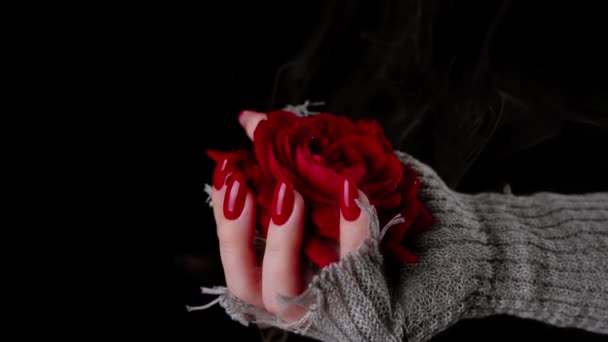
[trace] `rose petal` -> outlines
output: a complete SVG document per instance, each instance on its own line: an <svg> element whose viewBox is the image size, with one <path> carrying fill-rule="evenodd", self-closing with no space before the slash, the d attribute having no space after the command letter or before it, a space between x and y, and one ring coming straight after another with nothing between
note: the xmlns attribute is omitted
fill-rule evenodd
<svg viewBox="0 0 608 342"><path fill-rule="evenodd" d="M281 165L291 170L295 170L295 156L294 152L297 146L306 145L310 140L319 135L318 130L313 127L298 125L288 126L290 127L282 127L277 133L275 148L277 153L278 159Z"/></svg>
<svg viewBox="0 0 608 342"><path fill-rule="evenodd" d="M395 153L387 153L382 147L377 140L367 136L350 136L335 142L330 148L336 148L338 145L342 152L342 159L349 165L364 164L367 172L372 177L377 174L378 170L384 168L386 163L394 159L398 160L394 154ZM384 174L380 177L384 178Z"/></svg>
<svg viewBox="0 0 608 342"><path fill-rule="evenodd" d="M366 160L360 149L355 146L354 145L353 141L357 141L352 137L346 137L332 143L327 149L328 150L327 154L335 154L336 149L340 151L340 160L344 162L347 165L353 165L362 164L366 165Z"/></svg>
<svg viewBox="0 0 608 342"><path fill-rule="evenodd" d="M396 176L389 178L384 179L386 180L374 182L370 182L366 179L363 180L363 184L365 185L366 193L368 193L373 197L377 199L381 199L386 197L392 193L401 192L399 186L397 182L400 177Z"/></svg>
<svg viewBox="0 0 608 342"><path fill-rule="evenodd" d="M267 114L267 120L271 123L273 127L278 128L283 128L293 126L297 122L302 120L303 118L298 116L291 112L283 110L276 110Z"/></svg>
<svg viewBox="0 0 608 342"><path fill-rule="evenodd" d="M295 169L295 164L291 146L290 143L290 135L288 131L282 131L278 136L276 140L276 148L278 157L281 164L290 169L293 170Z"/></svg>
<svg viewBox="0 0 608 342"><path fill-rule="evenodd" d="M414 170L403 164L403 171L407 173L407 177L404 177L398 187L398 191L402 196L401 213L405 220L405 222L391 227L387 233L387 236L390 241L394 241L401 242L404 238L404 237L415 221L419 219L419 209L423 207L417 197L417 193L421 184Z"/></svg>
<svg viewBox="0 0 608 342"><path fill-rule="evenodd" d="M298 147L296 151L296 164L297 174L306 184L306 188L297 189L306 194L315 194L318 199L320 197L325 199L323 203L331 204L338 200L342 182L344 178L334 171L315 162L312 158L309 150Z"/></svg>
<svg viewBox="0 0 608 342"><path fill-rule="evenodd" d="M315 232L319 235L330 238L338 241L340 236L340 231L339 227L340 223L340 210L337 204L333 206L312 202L309 206L311 219L315 226Z"/></svg>
<svg viewBox="0 0 608 342"><path fill-rule="evenodd" d="M370 177L370 181L384 180L388 178L394 178L398 179L397 183L400 182L403 175L403 166L399 159L395 155L394 153L386 153L379 158L376 162L378 166L371 169L374 171L368 171L372 177Z"/></svg>
<svg viewBox="0 0 608 342"><path fill-rule="evenodd" d="M296 125L291 127L282 128L287 130L290 140L290 144L294 149L294 147L307 145L313 139L320 139L322 136L318 128L304 122L300 122ZM320 144L324 141L319 141Z"/></svg>
<svg viewBox="0 0 608 342"><path fill-rule="evenodd" d="M396 198L389 197L393 193L399 193L401 196L401 201L395 205L402 205L400 203L414 198L420 186L420 183L417 176L414 171L397 160L397 161L394 165L392 161L392 168L393 178L387 177L383 180L376 182L372 182L367 179L364 180L365 190L378 203L384 203L382 208L393 208L396 202ZM397 179L400 179L399 184L395 183ZM393 173L398 172L397 175Z"/></svg>
<svg viewBox="0 0 608 342"><path fill-rule="evenodd" d="M393 209L400 206L403 198L401 194L397 192L392 192L394 193L389 193L386 197L379 199L372 196L373 200L370 200L371 204L381 209ZM366 190L363 192L367 194Z"/></svg>
<svg viewBox="0 0 608 342"><path fill-rule="evenodd" d="M332 142L328 142L324 148L322 152L324 158L327 163L333 167L334 163L338 167L343 167L351 165L351 164L347 162L343 156L343 152L340 145L337 145Z"/></svg>
<svg viewBox="0 0 608 342"><path fill-rule="evenodd" d="M260 166L262 172L265 177L271 177L272 175L268 165L268 156L272 151L272 134L268 120L262 120L258 125L254 133L254 150L255 156Z"/></svg>
<svg viewBox="0 0 608 342"><path fill-rule="evenodd" d="M373 197L378 199L385 198L388 194L396 192L396 191L401 192L399 189L399 184L403 181L403 176L401 163L398 161L390 161L386 163L387 167L383 170L375 174L365 174L368 176L363 180L367 192Z"/></svg>
<svg viewBox="0 0 608 342"><path fill-rule="evenodd" d="M382 244L383 250L388 254L394 258L400 261L410 264L416 263L417 257L411 252L405 248L398 244L392 241L388 241Z"/></svg>
<svg viewBox="0 0 608 342"><path fill-rule="evenodd" d="M357 135L357 128L354 122L343 116L334 115L327 113L321 113L310 118L306 122L306 124L317 128L322 136L327 138L330 141L335 141L348 136Z"/></svg>
<svg viewBox="0 0 608 342"><path fill-rule="evenodd" d="M360 184L366 175L366 170L364 165L362 164L358 164L356 165L344 168L341 170L341 174L345 177L349 179L357 184Z"/></svg>
<svg viewBox="0 0 608 342"><path fill-rule="evenodd" d="M274 193L275 183L273 182L265 182L259 186L256 190L257 196L257 204L266 208L270 208L271 206Z"/></svg>
<svg viewBox="0 0 608 342"><path fill-rule="evenodd" d="M322 268L330 264L339 260L339 256L338 247L336 243L330 240L321 238L316 236L310 236L304 244L304 251L306 255L311 261L317 265Z"/></svg>
<svg viewBox="0 0 608 342"><path fill-rule="evenodd" d="M268 187L273 187L273 184L271 179L264 177L264 176L261 171L261 168L259 164L255 164L254 170L253 175L254 173L254 189L256 192L260 190L261 189Z"/></svg>
<svg viewBox="0 0 608 342"><path fill-rule="evenodd" d="M396 224L390 227L387 231L385 238L388 241L394 241L401 242L411 226L415 218L411 218L409 219L405 219L405 222Z"/></svg>
<svg viewBox="0 0 608 342"><path fill-rule="evenodd" d="M424 206L419 200L418 203L418 215L415 221L410 228L406 234L413 234L420 233L429 229L434 223L434 219L428 210Z"/></svg>
<svg viewBox="0 0 608 342"><path fill-rule="evenodd" d="M400 191L405 194L409 198L415 197L421 187L421 183L417 174L415 170L404 164L402 164L403 179L400 185Z"/></svg>
<svg viewBox="0 0 608 342"><path fill-rule="evenodd" d="M266 160L268 164L268 169L273 180L277 182L285 179L293 182L294 176L293 172L280 163L277 159L272 148L268 152Z"/></svg>
<svg viewBox="0 0 608 342"><path fill-rule="evenodd" d="M211 149L206 150L206 154L217 163L221 163L226 159L233 163L238 163L249 160L249 161L253 162L255 161L255 157L251 151L242 150L234 151L219 151Z"/></svg>
<svg viewBox="0 0 608 342"><path fill-rule="evenodd" d="M418 214L418 207L417 203L415 203L404 201L403 206L401 210L401 214L405 221L403 223L397 224L389 228L386 234L387 240L401 242L404 236L408 230L417 218Z"/></svg>
<svg viewBox="0 0 608 342"><path fill-rule="evenodd" d="M219 164L220 163L225 159L227 159L223 156L227 154L227 153L222 151L218 151L209 149L207 151L206 149L206 154L217 163Z"/></svg>
<svg viewBox="0 0 608 342"><path fill-rule="evenodd" d="M291 181L294 188L302 195L306 202L312 202L330 205L334 204L337 200L329 199L323 195L316 192L312 190L308 184L303 180L299 179L295 176Z"/></svg>
<svg viewBox="0 0 608 342"><path fill-rule="evenodd" d="M376 138L382 146L387 153L393 151L393 147L386 137L383 129L377 121L373 120L359 119L356 124L358 131L362 134L372 136Z"/></svg>
<svg viewBox="0 0 608 342"><path fill-rule="evenodd" d="M208 156L218 163L223 162L226 158L232 166L242 172L248 185L255 191L259 188L260 184L265 181L260 169L260 165L258 164L252 151L243 151L245 150L222 152L224 151L206 150Z"/></svg>
<svg viewBox="0 0 608 342"><path fill-rule="evenodd" d="M271 211L263 207L258 207L257 215L258 215L257 219L259 231L260 231L260 235L264 238L268 237L267 236L269 226L271 219Z"/></svg>

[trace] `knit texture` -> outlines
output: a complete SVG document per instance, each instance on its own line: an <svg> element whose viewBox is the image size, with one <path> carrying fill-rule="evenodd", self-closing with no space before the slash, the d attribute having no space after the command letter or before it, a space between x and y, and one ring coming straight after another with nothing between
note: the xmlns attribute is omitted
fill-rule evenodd
<svg viewBox="0 0 608 342"><path fill-rule="evenodd" d="M419 258L416 264L401 265L397 268L386 267L378 250L377 217L371 212L370 236L358 251L325 268L313 278L307 291L301 296L287 302L305 306L309 311L300 321L288 324L264 311L246 304L224 291L219 301L232 318L246 324L251 322L264 326L274 326L325 341L425 341L462 319L504 314L536 320L560 327L571 327L608 335L608 193L573 195L539 193L529 196L515 196L511 194L487 193L471 195L451 191L431 168L406 154L397 151L399 159L419 172L422 183L420 197L436 220L431 230L421 234L416 241L414 252Z"/></svg>

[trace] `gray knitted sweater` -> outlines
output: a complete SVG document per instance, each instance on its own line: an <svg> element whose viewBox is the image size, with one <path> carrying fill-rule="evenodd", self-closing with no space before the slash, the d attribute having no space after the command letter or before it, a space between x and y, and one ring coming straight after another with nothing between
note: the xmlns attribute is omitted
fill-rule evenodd
<svg viewBox="0 0 608 342"><path fill-rule="evenodd" d="M223 288L202 291L220 295L218 301L232 318L244 324L254 323L263 326L273 326L326 341L425 341L462 319L484 317L497 314L506 314L540 321L560 327L572 327L608 335L608 193L573 195L540 193L529 196L515 196L511 194L486 193L471 195L454 192L448 188L432 169L408 155L397 151L398 157L417 171L423 183L419 196L436 220L436 224L417 239L415 252L419 258L418 264L401 265L399 269L387 269L378 250L379 226L373 210L365 209L371 216L370 237L356 252L325 268L313 278L307 291L298 298L284 302L305 306L309 311L299 322L288 324L264 311L241 302Z"/></svg>

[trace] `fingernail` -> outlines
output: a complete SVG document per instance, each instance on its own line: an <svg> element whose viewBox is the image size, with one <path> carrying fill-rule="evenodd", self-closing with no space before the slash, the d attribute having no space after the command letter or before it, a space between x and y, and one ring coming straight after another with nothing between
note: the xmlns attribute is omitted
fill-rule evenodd
<svg viewBox="0 0 608 342"><path fill-rule="evenodd" d="M272 220L275 225L282 225L288 220L292 213L295 201L295 196L293 188L291 184L286 181L282 181L276 186L275 191L273 196L272 207Z"/></svg>
<svg viewBox="0 0 608 342"><path fill-rule="evenodd" d="M230 220L235 220L240 216L243 210L246 198L247 189L244 177L240 172L236 171L227 179L227 188L224 199L224 204L223 209L225 217Z"/></svg>
<svg viewBox="0 0 608 342"><path fill-rule="evenodd" d="M355 183L347 179L346 178L343 185L343 189L341 193L341 208L342 216L348 221L354 221L359 217L361 210L354 200L359 197L358 190Z"/></svg>
<svg viewBox="0 0 608 342"><path fill-rule="evenodd" d="M216 166L216 167L213 174L213 185L216 190L220 190L224 185L226 181L226 178L230 170L229 164L227 159L224 159L224 161Z"/></svg>

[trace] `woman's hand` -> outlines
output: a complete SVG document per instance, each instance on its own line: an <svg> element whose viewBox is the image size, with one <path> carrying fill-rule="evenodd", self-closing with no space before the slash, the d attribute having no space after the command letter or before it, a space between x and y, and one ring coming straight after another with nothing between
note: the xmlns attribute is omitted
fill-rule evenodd
<svg viewBox="0 0 608 342"><path fill-rule="evenodd" d="M608 333L605 321L608 305L605 294L608 284L605 259L608 254L606 231L608 194L604 193L576 195L542 193L525 196L498 193L462 194L449 189L431 167L402 152L396 152L400 162L411 167L420 176L421 186L418 196L435 219L432 228L417 236L412 247L418 257L415 264L384 263L379 246L384 235L379 233L378 218L371 213L372 222L355 204L353 194L369 206L369 200L346 180L340 189L339 261L324 268L309 282L300 274L305 211L304 202L298 191L285 182L279 182L275 190L263 262L260 266L253 244L256 218L256 196L247 188L241 172L227 163L219 163L214 175L212 199L227 287L203 292L220 295L218 301L231 317L246 325L251 322L278 327L324 341L425 341L463 319L484 317L499 314L507 314L563 327L575 327L598 333ZM238 119L250 138L265 114L245 111ZM306 291L312 295L302 309L295 305L284 310L279 296L295 297ZM288 323L277 320L277 315Z"/></svg>
<svg viewBox="0 0 608 342"><path fill-rule="evenodd" d="M295 297L302 293L306 288L301 272L301 252L305 215L305 206L302 196L287 182L279 182L275 190L272 205L272 216L266 241L263 263L259 264L253 244L255 229L256 215L254 194L247 187L241 172L225 161L219 164L214 172L212 198L214 215L216 222L222 263L224 268L227 287L232 294L245 302L264 309L273 314L280 314L285 321L295 321L304 315L304 309L294 306L284 311L278 296ZM340 235L340 257L356 250L368 236L368 218L355 203L356 198L369 205L367 197L350 182L345 181L342 187L341 200ZM267 119L265 114L249 111L243 111L239 117L239 122L252 140L259 121Z"/></svg>

